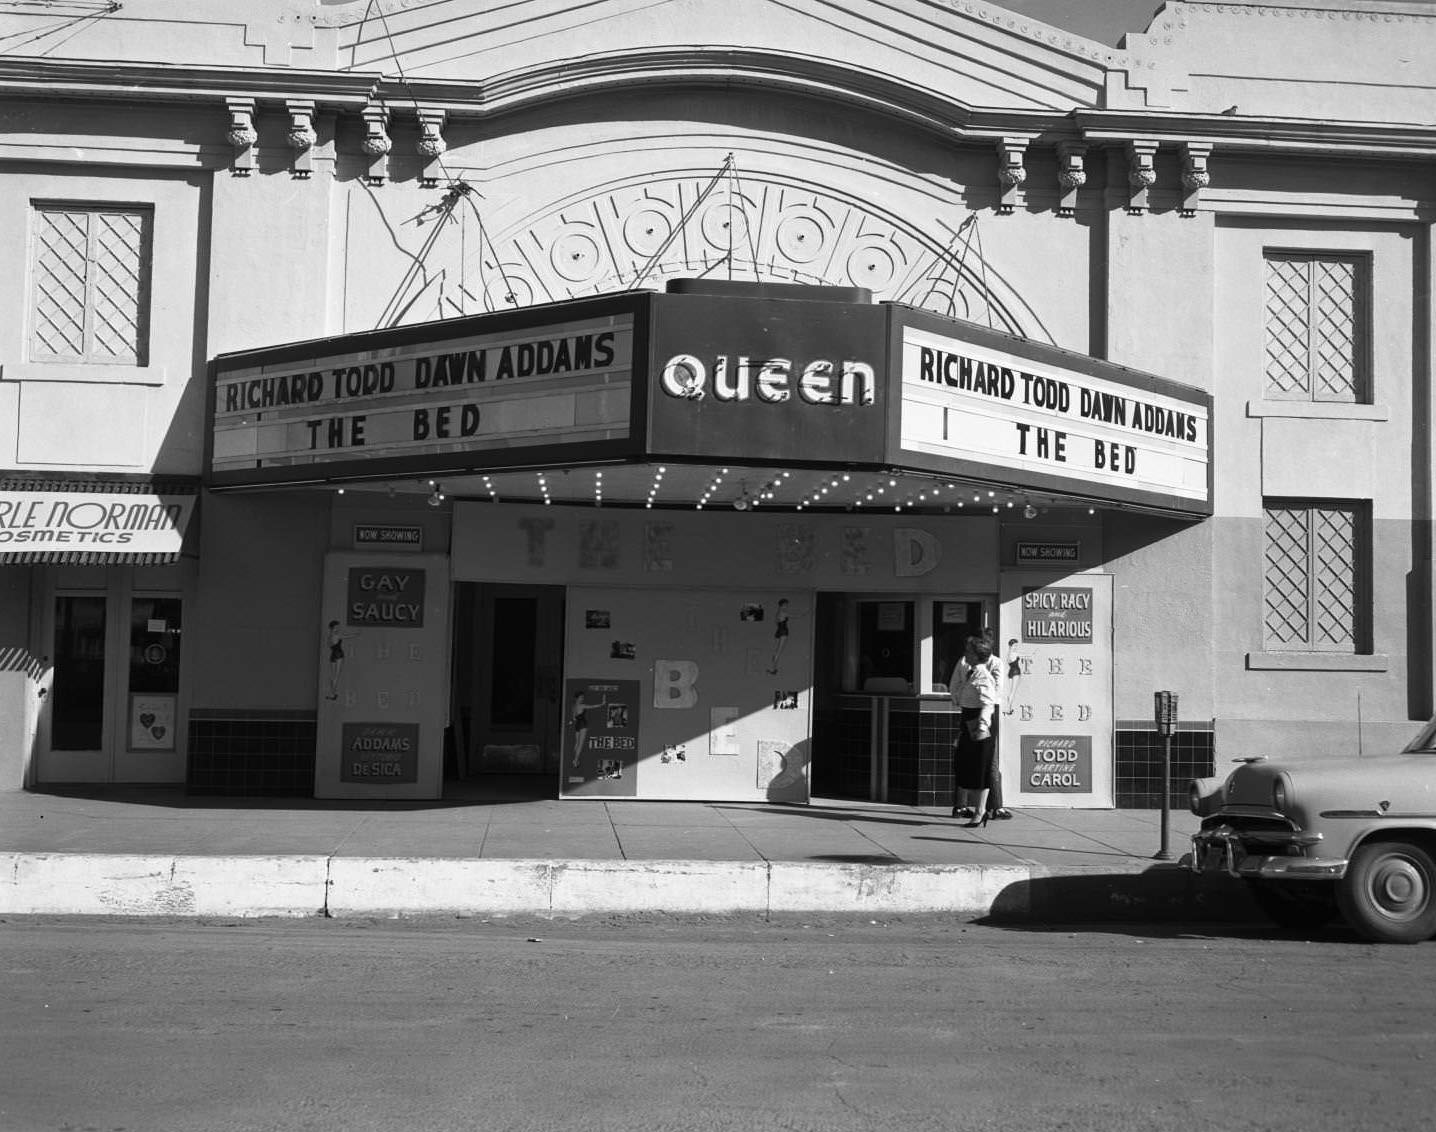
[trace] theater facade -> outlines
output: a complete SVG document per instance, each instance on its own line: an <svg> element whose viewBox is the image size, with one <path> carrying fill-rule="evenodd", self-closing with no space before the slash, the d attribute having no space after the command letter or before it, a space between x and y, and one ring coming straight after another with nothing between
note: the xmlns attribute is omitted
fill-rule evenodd
<svg viewBox="0 0 1436 1132"><path fill-rule="evenodd" d="M0 484L0 696L7 785L178 783L193 793L387 800L496 795L801 802L832 796L936 808L951 804L949 677L967 637L987 634L1005 670L998 737L1009 806L1157 806L1163 782L1153 693L1178 694L1173 784L1250 753L1323 758L1401 741L1432 711L1430 201L1435 140L1428 9L1400 3L1168 4L1114 48L983 3L893 0L875 24L764 2L688 5L669 21L604 2L582 24L563 6L535 0L516 24L487 4L439 18L430 4L265 1L235 24L162 2L81 22L56 52L1 57L0 236L19 258L0 368L9 461Z"/></svg>

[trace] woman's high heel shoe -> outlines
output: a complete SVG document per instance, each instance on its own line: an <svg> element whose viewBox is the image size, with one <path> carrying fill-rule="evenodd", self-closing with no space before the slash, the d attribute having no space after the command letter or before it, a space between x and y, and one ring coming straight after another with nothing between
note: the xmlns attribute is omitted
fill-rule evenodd
<svg viewBox="0 0 1436 1132"><path fill-rule="evenodd" d="M979 820L973 820L968 822L963 828L976 828L985 827L988 823L990 812L984 812Z"/></svg>

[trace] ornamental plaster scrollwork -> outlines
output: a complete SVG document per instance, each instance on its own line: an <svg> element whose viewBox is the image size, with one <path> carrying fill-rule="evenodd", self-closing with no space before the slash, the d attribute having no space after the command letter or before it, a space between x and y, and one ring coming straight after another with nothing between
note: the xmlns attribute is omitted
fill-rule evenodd
<svg viewBox="0 0 1436 1132"><path fill-rule="evenodd" d="M1183 196L1179 211L1181 216L1190 217L1195 215L1198 207L1201 192L1210 185L1211 177L1208 168L1208 159L1213 147L1207 143L1189 143L1182 145L1183 170L1182 174Z"/></svg>
<svg viewBox="0 0 1436 1132"><path fill-rule="evenodd" d="M308 179L312 172L311 151L317 140L317 135L313 125L315 106L313 101L290 100L285 105L290 118L290 123L287 133L287 141L293 153L292 172L297 179Z"/></svg>
<svg viewBox="0 0 1436 1132"><path fill-rule="evenodd" d="M231 119L225 138L235 150L231 167L235 176L248 176L254 168L253 149L259 137L253 123L256 102L251 98L226 98L226 105Z"/></svg>
<svg viewBox="0 0 1436 1132"><path fill-rule="evenodd" d="M699 198L710 177L671 175L562 205L525 221L520 230L464 263L464 291L478 296L485 310L501 310L642 286L661 289L667 278L702 277L864 287L877 297L993 325L1013 333L1050 338L992 265L979 263L976 247L965 247L958 227L966 214L936 221L926 233L812 186L744 178L735 191L719 186L700 205Z"/></svg>
<svg viewBox="0 0 1436 1132"><path fill-rule="evenodd" d="M1128 178L1130 195L1126 211L1133 215L1139 215L1146 212L1149 206L1148 191L1156 182L1155 159L1158 143L1150 140L1128 141L1127 150L1129 166Z"/></svg>
<svg viewBox="0 0 1436 1132"><path fill-rule="evenodd" d="M998 140L998 177L1000 194L997 211L1001 215L1011 214L1022 201L1021 190L1026 178L1026 170L1024 162L1028 139L1005 137Z"/></svg>
<svg viewBox="0 0 1436 1132"><path fill-rule="evenodd" d="M1059 216L1070 217L1075 215L1077 192L1086 184L1085 157L1086 147L1077 143L1063 142L1058 145L1058 172L1059 198L1056 211Z"/></svg>
<svg viewBox="0 0 1436 1132"><path fill-rule="evenodd" d="M442 157L449 147L442 133L447 117L445 110L421 107L417 111L420 132L416 144L416 152L425 160L419 178L422 187L435 187L442 177Z"/></svg>
<svg viewBox="0 0 1436 1132"><path fill-rule="evenodd" d="M371 158L370 167L365 178L370 184L382 184L388 177L388 156L392 148L392 141L388 134L389 112L388 107L377 105L365 106L362 113L366 133L361 143L362 150Z"/></svg>

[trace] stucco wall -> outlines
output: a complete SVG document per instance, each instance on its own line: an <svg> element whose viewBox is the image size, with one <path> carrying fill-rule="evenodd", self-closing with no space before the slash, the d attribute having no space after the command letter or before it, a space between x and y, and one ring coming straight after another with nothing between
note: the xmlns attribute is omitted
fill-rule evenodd
<svg viewBox="0 0 1436 1132"><path fill-rule="evenodd" d="M1113 573L1114 677L1115 718L1145 722L1153 717L1153 692L1170 691L1178 695L1181 720L1206 722L1219 713L1214 697L1215 671L1212 659L1220 629L1212 591L1213 565L1213 521L1196 524L1113 513L1104 518L1103 535L1107 567Z"/></svg>
<svg viewBox="0 0 1436 1132"><path fill-rule="evenodd" d="M24 166L0 178L0 247L10 262L27 266L0 276L0 306L11 312L31 309L32 207L41 202L152 208L152 261L145 365L74 365L30 362L31 317L9 319L0 324L0 357L3 361L0 404L10 411L0 413L0 448L20 467L96 467L132 473L153 471L193 475L199 473L204 431L202 389L190 380L203 364L203 341L196 333L196 311L203 308L207 248L202 237L205 178L173 172L96 167L79 163ZM132 126L123 115L106 114L98 116L114 131Z"/></svg>
<svg viewBox="0 0 1436 1132"><path fill-rule="evenodd" d="M195 630L190 666L193 677L191 704L193 709L221 708L315 710L318 657L322 650L323 628L320 606L323 563L329 535L328 497L324 495L210 495L204 499L205 513L193 623Z"/></svg>
<svg viewBox="0 0 1436 1132"><path fill-rule="evenodd" d="M1408 631L1408 619L1423 617L1427 599L1419 583L1425 531L1412 521L1430 467L1417 437L1428 425L1423 385L1426 371L1416 346L1425 334L1412 302L1418 233L1411 227L1349 219L1286 221L1251 219L1226 221L1217 230L1216 365L1224 386L1217 417L1214 606L1221 626L1212 656L1221 716L1233 727L1265 720L1261 727L1242 726L1243 741L1294 753L1323 749L1310 733L1324 723L1353 731L1359 709L1365 723L1403 733L1430 711L1429 680L1411 677L1429 671L1430 640ZM1326 658L1326 667L1272 670L1263 637L1263 503L1265 499L1355 500L1370 507L1370 657ZM1371 272L1370 404L1296 405L1268 400L1262 390L1264 253L1268 249L1352 253L1361 256Z"/></svg>

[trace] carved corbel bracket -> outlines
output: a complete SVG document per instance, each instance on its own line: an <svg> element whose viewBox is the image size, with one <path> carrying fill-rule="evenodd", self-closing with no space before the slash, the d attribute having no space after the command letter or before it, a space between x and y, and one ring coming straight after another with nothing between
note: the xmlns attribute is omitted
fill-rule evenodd
<svg viewBox="0 0 1436 1132"><path fill-rule="evenodd" d="M448 147L442 133L447 117L445 110L420 107L418 111L419 135L416 145L417 152L424 161L420 174L421 187L430 188L435 187L443 175L441 160Z"/></svg>
<svg viewBox="0 0 1436 1132"><path fill-rule="evenodd" d="M380 105L370 105L363 109L362 114L365 125L365 135L361 144L364 152L370 159L370 167L365 179L371 184L382 184L388 179L388 156L392 148L392 141L388 134L389 112L387 107Z"/></svg>
<svg viewBox="0 0 1436 1132"><path fill-rule="evenodd" d="M227 140L234 150L231 168L234 176L248 176L254 168L254 148L258 136L254 125L255 101L251 98L226 98L226 104L230 117Z"/></svg>
<svg viewBox="0 0 1436 1132"><path fill-rule="evenodd" d="M1028 140L1023 138L1004 137L997 140L998 162L999 201L997 210L1000 215L1009 215L1023 202L1022 189L1026 176L1024 161Z"/></svg>
<svg viewBox="0 0 1436 1132"><path fill-rule="evenodd" d="M296 179L308 179L312 173L311 152L317 140L317 136L313 123L315 105L313 101L301 100L288 100L285 105L291 121L286 136L293 155L291 170Z"/></svg>
<svg viewBox="0 0 1436 1132"><path fill-rule="evenodd" d="M1156 181L1155 158L1159 143L1148 140L1134 140L1127 143L1128 164L1129 200L1126 210L1130 215L1141 215L1149 208L1148 191Z"/></svg>
<svg viewBox="0 0 1436 1132"><path fill-rule="evenodd" d="M1183 167L1182 172L1183 195L1179 211L1182 217L1191 217L1196 214L1202 190L1208 187L1211 179L1208 169L1208 159L1213 148L1210 143L1183 143L1182 152Z"/></svg>
<svg viewBox="0 0 1436 1132"><path fill-rule="evenodd" d="M1086 147L1079 143L1062 141L1058 146L1058 176L1059 197L1057 212L1058 216L1069 217L1075 215L1077 193L1086 183L1085 159Z"/></svg>

